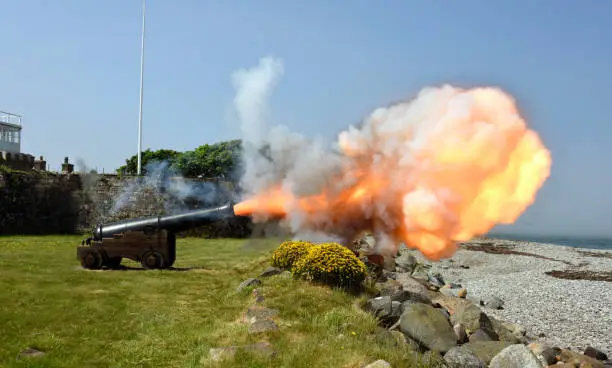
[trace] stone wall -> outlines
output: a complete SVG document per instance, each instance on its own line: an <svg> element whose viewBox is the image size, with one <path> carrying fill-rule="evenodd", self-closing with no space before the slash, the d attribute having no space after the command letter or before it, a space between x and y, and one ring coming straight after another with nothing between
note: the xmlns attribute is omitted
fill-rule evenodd
<svg viewBox="0 0 612 368"><path fill-rule="evenodd" d="M34 165L35 160L33 155L20 153L13 153L5 151L0 151L0 166L5 166L17 170L30 170Z"/></svg>
<svg viewBox="0 0 612 368"><path fill-rule="evenodd" d="M0 235L15 234L73 233L76 229L75 227L79 222L80 183L78 177L35 173L26 173L11 171L0 173Z"/></svg>
<svg viewBox="0 0 612 368"><path fill-rule="evenodd" d="M211 183L199 179L165 178L164 185L160 185L160 181L155 179L92 174L62 174L46 172L30 172L6 171L0 173L0 235L17 234L51 234L84 233L90 232L96 224L132 218L180 212L196 208L219 205L232 199L233 190L224 183L214 183L215 187L214 196L210 192ZM221 224L195 229L189 235L208 236L221 235L239 229L237 236L244 235L248 232L249 224L242 219L232 219Z"/></svg>

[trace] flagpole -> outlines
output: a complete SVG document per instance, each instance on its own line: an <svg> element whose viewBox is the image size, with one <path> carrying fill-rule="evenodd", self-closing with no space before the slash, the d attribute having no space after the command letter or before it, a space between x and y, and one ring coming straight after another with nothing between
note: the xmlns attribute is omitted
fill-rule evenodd
<svg viewBox="0 0 612 368"><path fill-rule="evenodd" d="M140 176L141 175L142 157L141 159L142 145L142 126L143 104L143 89L144 67L144 56L145 34L145 20L146 0L143 0L142 11L142 18L141 53L140 76L140 93L139 116L138 138L137 169L137 175Z"/></svg>

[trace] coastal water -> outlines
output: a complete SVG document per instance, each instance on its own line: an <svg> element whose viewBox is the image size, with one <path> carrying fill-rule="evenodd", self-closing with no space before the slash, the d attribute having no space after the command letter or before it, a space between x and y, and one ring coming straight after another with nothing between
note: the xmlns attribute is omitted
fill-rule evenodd
<svg viewBox="0 0 612 368"><path fill-rule="evenodd" d="M513 240L518 240L554 244L579 248L583 248L607 250L612 250L612 239L608 238L569 237L555 236L520 235L512 234L488 233L488 236L494 238Z"/></svg>

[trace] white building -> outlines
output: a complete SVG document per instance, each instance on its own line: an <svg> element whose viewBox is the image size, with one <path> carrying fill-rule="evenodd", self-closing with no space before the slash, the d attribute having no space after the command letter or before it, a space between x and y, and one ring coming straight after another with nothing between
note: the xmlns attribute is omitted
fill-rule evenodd
<svg viewBox="0 0 612 368"><path fill-rule="evenodd" d="M21 132L22 128L21 123L21 116L2 111L0 111L0 152L5 151L11 153L20 153L21 151L20 145L21 141Z"/></svg>

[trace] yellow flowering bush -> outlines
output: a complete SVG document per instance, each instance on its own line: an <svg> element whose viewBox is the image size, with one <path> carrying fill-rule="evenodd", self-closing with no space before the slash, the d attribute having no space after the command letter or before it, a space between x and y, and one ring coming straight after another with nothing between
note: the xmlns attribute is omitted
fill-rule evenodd
<svg viewBox="0 0 612 368"><path fill-rule="evenodd" d="M292 241L286 241L280 244L278 248L273 252L272 257L272 266L281 268L286 269L292 269L296 261L303 257L314 244L310 242L304 241L290 240Z"/></svg>
<svg viewBox="0 0 612 368"><path fill-rule="evenodd" d="M302 257L295 262L292 271L295 276L304 277L310 280L337 286L357 286L361 284L367 275L367 270L365 264L359 259L355 255L351 250L337 243L326 243L310 247L307 254Z"/></svg>

